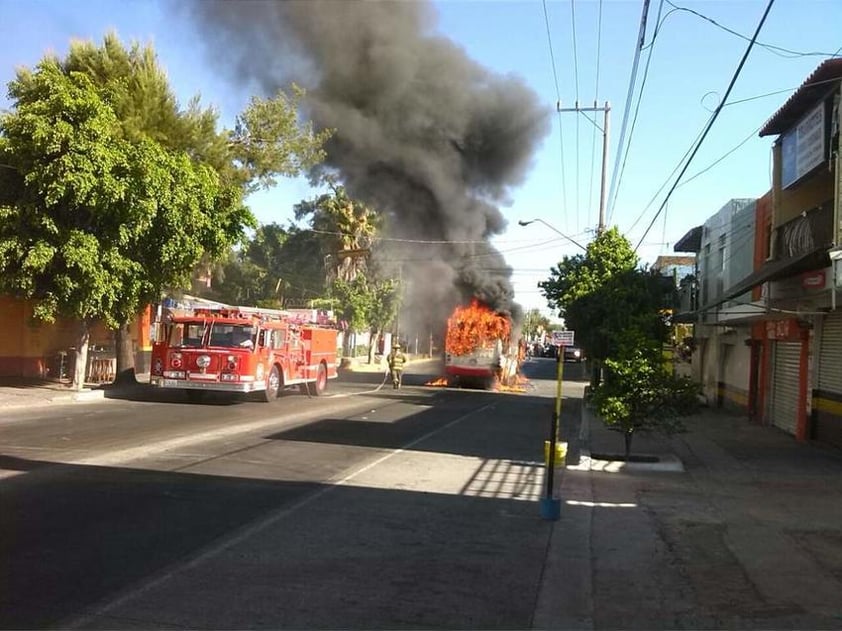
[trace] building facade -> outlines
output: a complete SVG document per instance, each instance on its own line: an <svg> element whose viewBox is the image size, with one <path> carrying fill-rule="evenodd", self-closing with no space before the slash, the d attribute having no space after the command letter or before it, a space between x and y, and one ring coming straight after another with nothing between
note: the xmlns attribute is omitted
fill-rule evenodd
<svg viewBox="0 0 842 631"><path fill-rule="evenodd" d="M682 315L694 321L698 350L698 373L709 402L718 405L736 404L757 421L775 426L801 440L816 440L842 447L842 305L838 290L841 281L839 260L842 256L842 225L840 153L842 58L825 60L761 129L760 136L776 136L773 146L773 190L751 206L749 223L749 205L731 214L730 228L721 210L703 225L698 243L698 297L696 308ZM690 242L689 233L675 248Z"/></svg>

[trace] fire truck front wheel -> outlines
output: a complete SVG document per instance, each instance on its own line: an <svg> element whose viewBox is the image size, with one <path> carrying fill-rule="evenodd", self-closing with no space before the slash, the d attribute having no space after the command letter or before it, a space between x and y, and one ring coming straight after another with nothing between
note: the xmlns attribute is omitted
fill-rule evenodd
<svg viewBox="0 0 842 631"><path fill-rule="evenodd" d="M277 366L273 366L267 379L266 388L264 392L265 400L268 402L272 402L278 398L282 388L282 381L281 374Z"/></svg>

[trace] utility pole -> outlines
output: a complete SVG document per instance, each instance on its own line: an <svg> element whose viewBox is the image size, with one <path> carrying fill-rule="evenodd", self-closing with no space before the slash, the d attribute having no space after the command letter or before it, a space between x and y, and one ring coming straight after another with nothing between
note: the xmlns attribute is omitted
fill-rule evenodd
<svg viewBox="0 0 842 631"><path fill-rule="evenodd" d="M595 112L602 111L604 114L604 124L601 130L603 134L603 148L601 176L601 187L599 213L597 232L601 234L605 229L606 190L609 137L609 121L610 105L607 100L603 106L599 106L595 100L593 107L580 107L579 102L576 100L575 107L567 108L562 108L560 100L557 104L557 112ZM595 122L593 124L599 129Z"/></svg>

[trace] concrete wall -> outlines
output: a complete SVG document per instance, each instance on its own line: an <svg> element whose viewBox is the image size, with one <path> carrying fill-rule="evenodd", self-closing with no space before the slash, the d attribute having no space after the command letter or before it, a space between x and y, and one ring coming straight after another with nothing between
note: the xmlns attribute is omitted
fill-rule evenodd
<svg viewBox="0 0 842 631"><path fill-rule="evenodd" d="M0 376L48 378L57 378L59 354L75 347L80 327L76 321L62 318L53 323L44 323L34 320L32 303L7 296L0 296ZM138 357L142 358L149 345L149 314L147 310L129 327ZM114 349L114 334L100 323L95 323L91 328L90 345Z"/></svg>
<svg viewBox="0 0 842 631"><path fill-rule="evenodd" d="M704 222L703 227L700 252L698 256L698 263L701 293L700 302L702 306L714 301L720 296L733 284L749 275L753 270L753 245L755 226L755 200L751 198L740 198L731 200Z"/></svg>

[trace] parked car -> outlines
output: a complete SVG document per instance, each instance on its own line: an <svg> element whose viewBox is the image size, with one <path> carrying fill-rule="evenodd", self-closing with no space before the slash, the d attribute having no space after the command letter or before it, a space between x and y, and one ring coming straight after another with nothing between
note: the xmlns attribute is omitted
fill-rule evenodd
<svg viewBox="0 0 842 631"><path fill-rule="evenodd" d="M585 360L585 356L583 351L579 347L573 346L564 346L564 361L581 362Z"/></svg>

